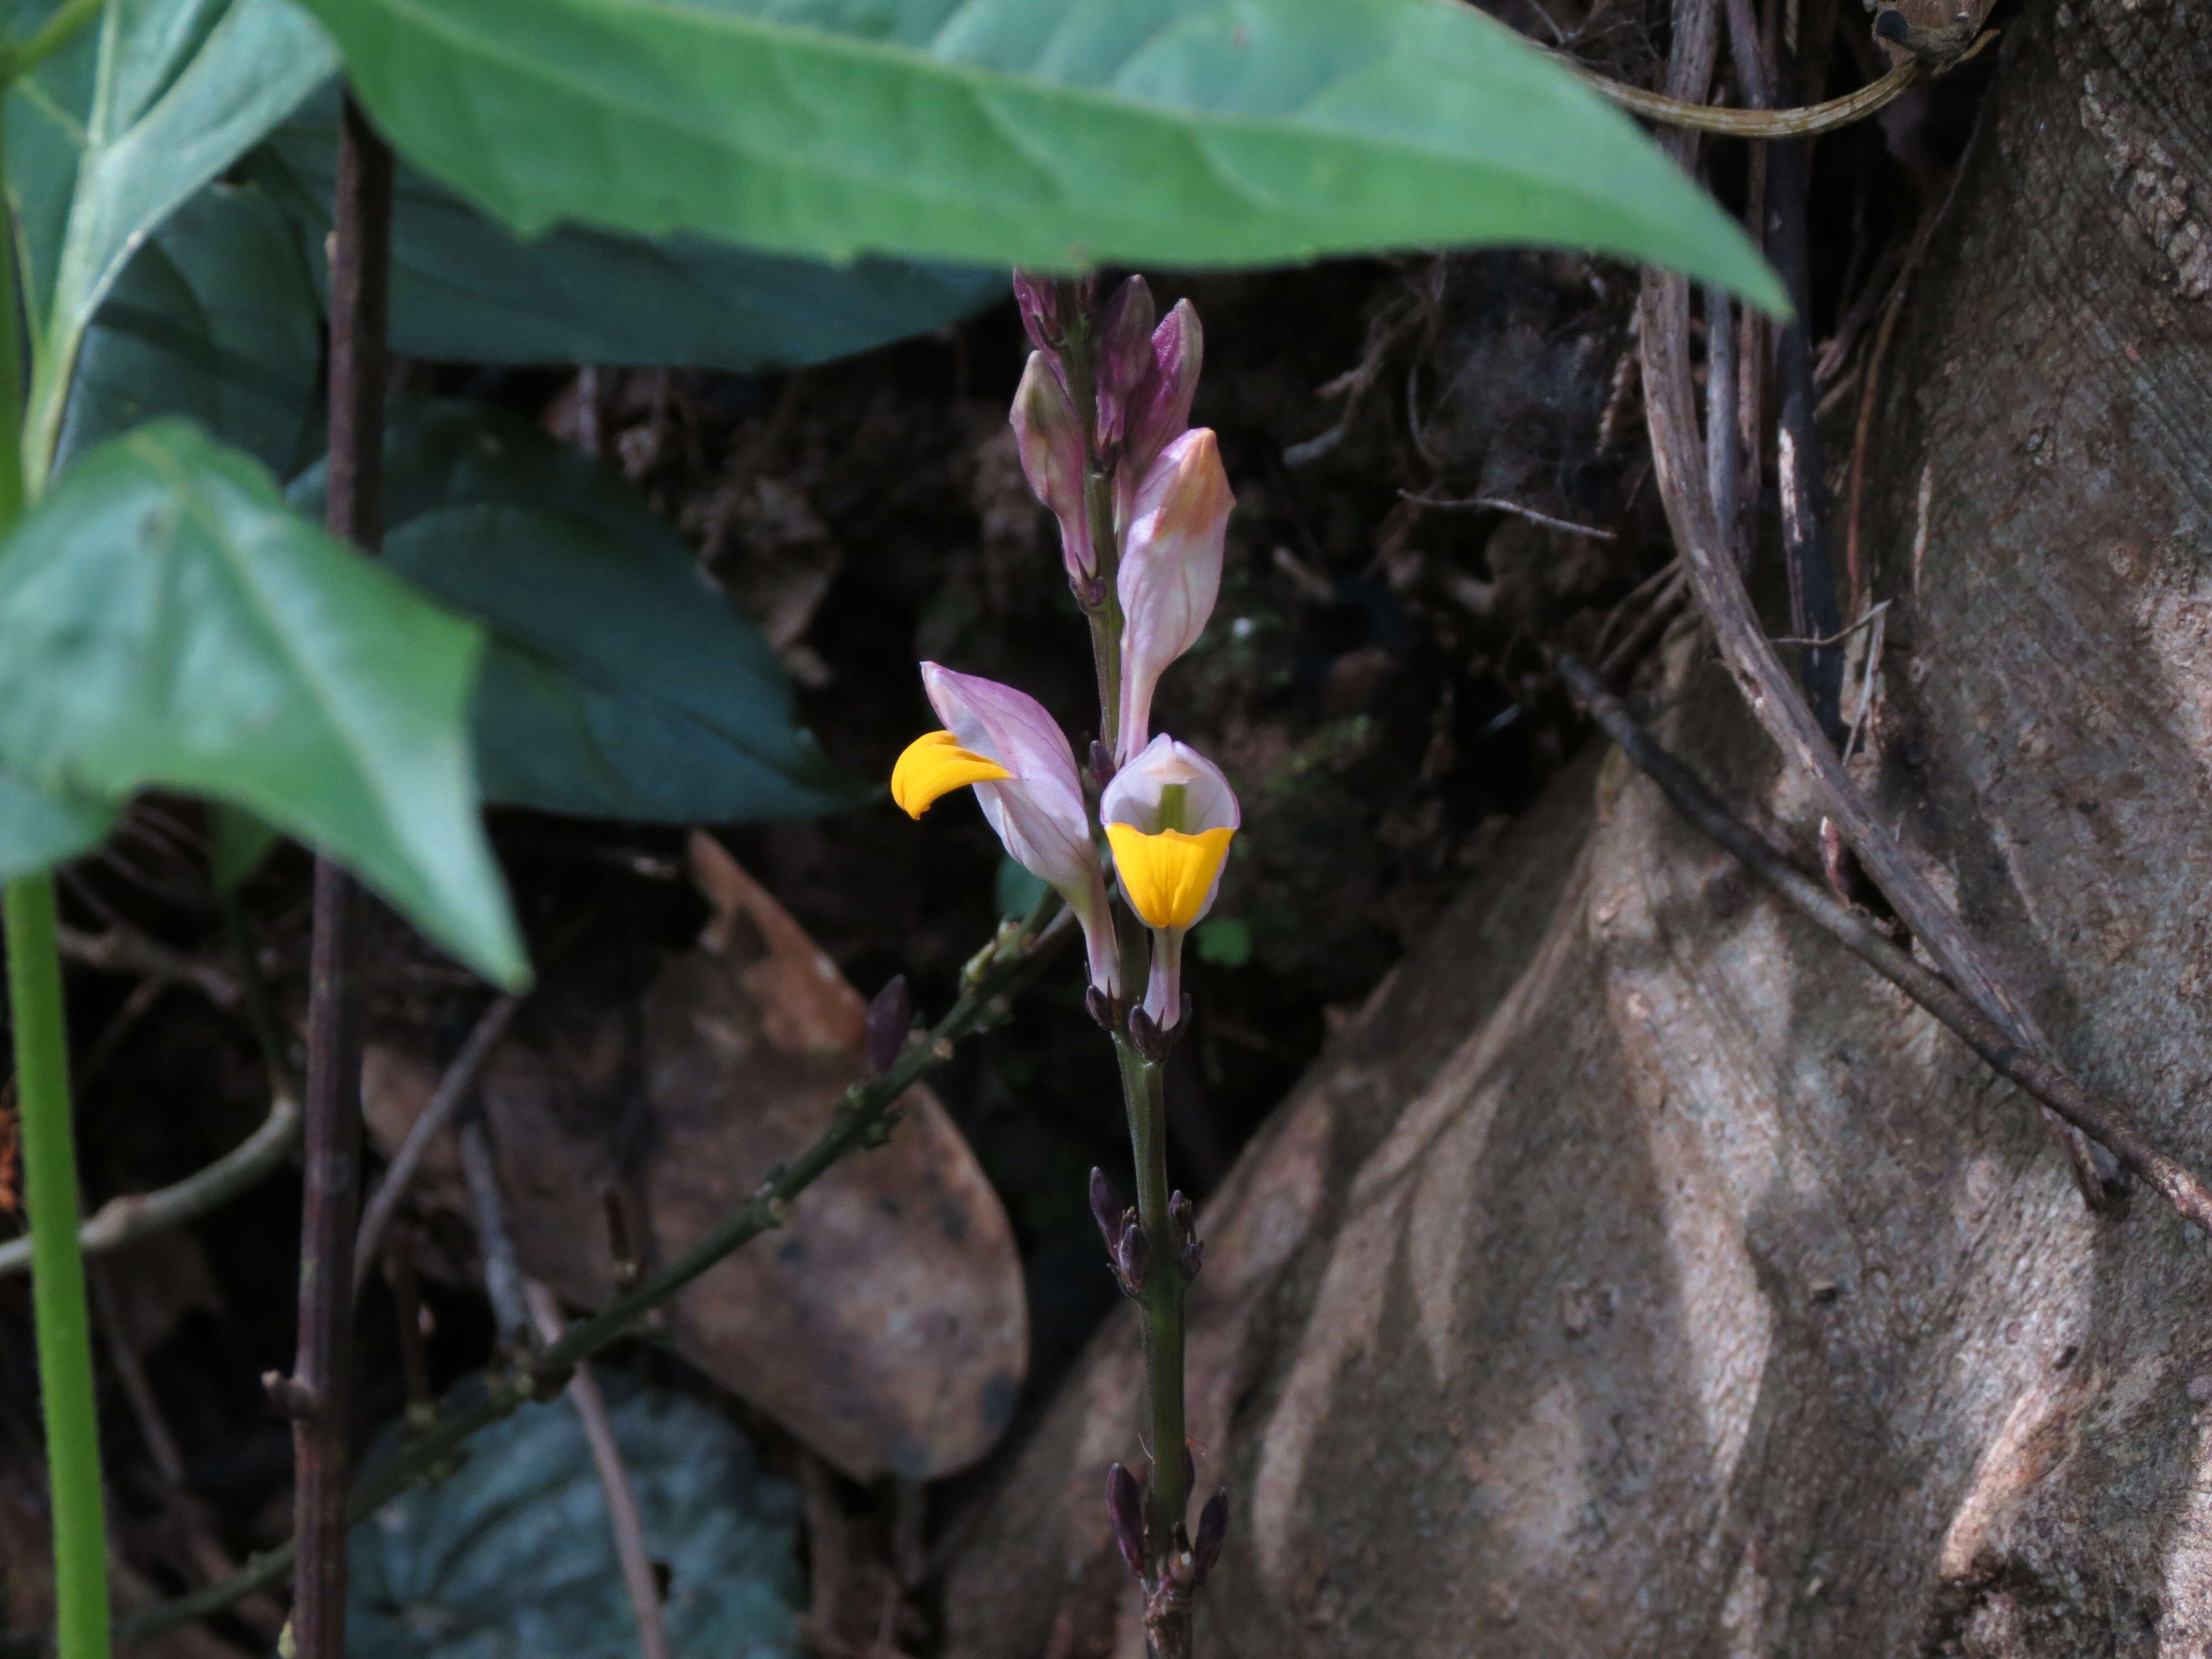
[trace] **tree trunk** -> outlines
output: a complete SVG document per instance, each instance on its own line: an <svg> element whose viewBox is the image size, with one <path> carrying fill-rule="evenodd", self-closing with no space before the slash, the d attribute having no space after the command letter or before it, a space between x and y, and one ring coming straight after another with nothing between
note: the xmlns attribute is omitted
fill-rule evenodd
<svg viewBox="0 0 2212 1659"><path fill-rule="evenodd" d="M2038 1113L1900 994L1784 911L1612 754L1573 767L1249 1147L1204 1218L1206 1267L1192 1300L1192 1427L1201 1486L1232 1489L1232 1537L1200 1615L1202 1653L1262 1655L2092 1656L2212 1653L2212 1502L2198 1425L2212 1407L2212 1252L2146 1192L2117 1220L2087 1213ZM2070 1066L2198 1171L2212 1170L2212 1002L2205 963L2212 887L2212 13L2163 0L2030 0L1882 383L1868 507L1876 597L1891 600L1867 782L1950 875L1960 908ZM1138 1458L1136 1327L1111 1323L984 1514L948 1590L952 1650L963 1659L1140 1652L1133 1597L1105 1525L1105 1465ZM1814 863L1816 821L1698 635L1672 639L1644 701L1668 742Z"/></svg>

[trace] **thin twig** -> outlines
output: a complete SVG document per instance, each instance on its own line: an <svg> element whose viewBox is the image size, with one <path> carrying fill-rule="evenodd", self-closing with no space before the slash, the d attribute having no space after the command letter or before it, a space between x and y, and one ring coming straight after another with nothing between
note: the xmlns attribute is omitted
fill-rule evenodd
<svg viewBox="0 0 2212 1659"><path fill-rule="evenodd" d="M366 1206L355 1247L354 1287L357 1297L372 1263L379 1258L382 1239L400 1200L404 1196L432 1141L469 1097L478 1073L502 1036L520 1006L519 997L502 994L481 1015L393 1156L382 1181Z"/></svg>
<svg viewBox="0 0 2212 1659"><path fill-rule="evenodd" d="M1791 764L1802 773L1894 909L1954 985L2024 1049L2048 1057L2048 1044L1988 963L1984 951L1850 780L1758 622L1742 580L1713 520L1698 445L1689 354L1688 291L1685 279L1656 270L1647 272L1640 301L1647 416L1656 474L1671 528L1724 660L1759 722ZM2093 1154L2069 1123L2060 1125L2086 1198L2101 1190Z"/></svg>
<svg viewBox="0 0 2212 1659"><path fill-rule="evenodd" d="M1941 222L1944 220L1957 193L1981 127L1977 120L1942 199L1917 228L1886 301L1868 361L1856 413L1848 485L1844 560L1852 605L1863 605L1869 578L1861 554L1861 512L1871 430L1883 367L1914 277Z"/></svg>
<svg viewBox="0 0 2212 1659"><path fill-rule="evenodd" d="M566 1394L579 1419L601 1486L620 1568L634 1613L643 1659L670 1659L671 1651L663 1605L653 1563L645 1546L641 1519L603 1395L587 1364L579 1363L568 1385ZM563 1322L552 1292L540 1283L525 1280L524 1291L532 1324L541 1341L550 1348L563 1335Z"/></svg>
<svg viewBox="0 0 2212 1659"><path fill-rule="evenodd" d="M527 1347L532 1321L525 1291L526 1282L504 1219L504 1207L495 1159L481 1113L471 1115L459 1127L458 1137L483 1259L486 1290L501 1339L518 1348Z"/></svg>
<svg viewBox="0 0 2212 1659"><path fill-rule="evenodd" d="M121 1384L145 1449L166 1491L174 1493L184 1486L184 1462L173 1434L160 1407L135 1344L131 1340L109 1273L88 1264L87 1274L96 1328L105 1341L112 1367Z"/></svg>
<svg viewBox="0 0 2212 1659"><path fill-rule="evenodd" d="M236 979L224 969L173 949L136 932L114 927L96 934L64 926L58 930L61 955L74 963L104 971L154 977L192 987L220 1008L228 1010L238 1004L242 991Z"/></svg>
<svg viewBox="0 0 2212 1659"><path fill-rule="evenodd" d="M316 862L308 1009L298 1343L289 1396L294 1405L295 1536L302 1565L295 1587L292 1625L295 1659L343 1659L346 1645L354 1242L358 1223L362 1054L358 890L340 866L323 857ZM326 528L371 556L382 543L382 447L393 156L349 90L343 103L330 261L331 324Z"/></svg>
<svg viewBox="0 0 2212 1659"><path fill-rule="evenodd" d="M478 1396L365 1474L346 1510L349 1525L365 1518L453 1455L477 1432L530 1401L547 1397L564 1385L568 1370L629 1334L650 1314L754 1237L781 1224L785 1206L847 1154L889 1134L897 1101L927 1072L951 1056L957 1039L1003 1017L1010 1003L1075 933L1065 908L1039 931L1009 923L963 972L963 993L952 1009L879 1076L849 1089L828 1127L793 1161L770 1171L751 1199L727 1216L681 1257L595 1315L575 1322L527 1370L501 1367L485 1373ZM122 1640L145 1640L219 1611L246 1594L283 1581L292 1571L297 1540L254 1557L228 1580L121 1619L117 1630Z"/></svg>
<svg viewBox="0 0 2212 1659"><path fill-rule="evenodd" d="M255 1185L283 1164L298 1137L301 1114L295 1097L286 1091L272 1097L269 1115L254 1133L222 1158L173 1185L148 1194L112 1197L79 1228L80 1246L88 1255L106 1252L155 1232L194 1219ZM0 1279L27 1269L31 1262L31 1234L0 1244Z"/></svg>
<svg viewBox="0 0 2212 1659"><path fill-rule="evenodd" d="M2212 1237L2212 1194L2187 1168L2154 1146L2134 1127L2126 1114L2087 1090L2057 1064L2022 1047L1945 980L1891 941L1867 917L1841 902L1821 884L1798 870L1762 836L1729 811L1698 776L1641 727L1592 671L1577 658L1562 656L1560 671L1599 724L1690 823L1744 863L1794 909L1819 926L1960 1036L1993 1069L2112 1152L2123 1165L2154 1188L2185 1219Z"/></svg>
<svg viewBox="0 0 2212 1659"><path fill-rule="evenodd" d="M1614 82L1565 53L1537 45L1536 48L1561 59L1605 98L1632 113L1679 130L1753 139L1808 138L1841 128L1877 112L1916 82L1922 72L1917 60L1910 59L1866 87L1817 105L1787 110L1720 107L1674 98Z"/></svg>
<svg viewBox="0 0 2212 1659"><path fill-rule="evenodd" d="M1563 532L1598 539L1615 540L1616 532L1559 519L1506 499L1492 497L1453 499L1432 497L1401 489L1398 493L1402 499L1418 505L1440 509L1491 510L1509 514Z"/></svg>
<svg viewBox="0 0 2212 1659"><path fill-rule="evenodd" d="M1790 636L1776 636L1771 641L1777 646L1817 647L1833 647L1846 641L1870 624L1888 609L1893 601L1884 600L1867 609L1856 621L1830 635L1816 638L1802 638Z"/></svg>

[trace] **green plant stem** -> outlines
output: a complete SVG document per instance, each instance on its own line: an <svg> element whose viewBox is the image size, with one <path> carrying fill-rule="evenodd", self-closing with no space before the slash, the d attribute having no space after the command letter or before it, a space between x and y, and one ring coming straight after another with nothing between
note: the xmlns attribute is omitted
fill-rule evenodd
<svg viewBox="0 0 2212 1659"><path fill-rule="evenodd" d="M471 1437L531 1401L550 1399L564 1387L574 1367L632 1332L646 1316L751 1239L780 1225L786 1205L843 1157L888 1135L896 1101L926 1073L947 1058L957 1039L1005 1016L1010 1003L1076 933L1064 908L1052 923L1039 927L1009 922L963 975L963 993L951 1010L883 1074L850 1088L828 1127L795 1161L772 1170L749 1201L732 1212L686 1254L596 1315L578 1322L531 1364L485 1373L482 1394L463 1410L444 1412L434 1426L356 1481L347 1511L348 1524L356 1524L453 1456ZM125 1617L118 1628L125 1642L143 1641L220 1611L245 1595L283 1581L294 1565L295 1547L289 1542L249 1559L238 1571L200 1590ZM0 1640L0 1653L21 1650Z"/></svg>
<svg viewBox="0 0 2212 1659"><path fill-rule="evenodd" d="M78 1235L80 1214L56 904L52 876L44 872L8 883L3 901L26 1203L33 1226L32 1269L35 1337L51 1495L58 1641L63 1659L106 1659L110 1646L106 1529L85 1271ZM25 490L20 453L24 370L21 352L13 225L0 218L0 538L12 532L23 510ZM0 179L6 174L4 149L0 148Z"/></svg>
<svg viewBox="0 0 2212 1659"><path fill-rule="evenodd" d="M52 877L43 873L8 883L3 900L26 1202L33 1224L33 1291L35 1334L51 1492L58 1632L61 1659L105 1659L110 1650L105 1523L85 1273L78 1237L78 1181L74 1145Z"/></svg>
<svg viewBox="0 0 2212 1659"><path fill-rule="evenodd" d="M1192 1482L1184 1417L1184 1305L1186 1288L1170 1206L1165 1152L1166 1130L1163 1067L1143 1058L1128 1037L1116 1035L1115 1042L1135 1166L1138 1213L1149 1248L1149 1261L1138 1299L1143 1317L1152 1466L1147 1489L1147 1574L1154 1581L1164 1571L1176 1529L1185 1520Z"/></svg>

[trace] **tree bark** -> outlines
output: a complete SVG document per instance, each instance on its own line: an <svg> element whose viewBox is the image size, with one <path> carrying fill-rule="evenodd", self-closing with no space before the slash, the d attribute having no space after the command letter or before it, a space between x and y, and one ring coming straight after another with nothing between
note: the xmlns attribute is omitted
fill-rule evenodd
<svg viewBox="0 0 2212 1659"><path fill-rule="evenodd" d="M2212 1404L2212 1251L2147 1193L2118 1220L2089 1215L2033 1106L1920 1010L1790 914L1683 823L1619 756L1593 754L1568 772L1249 1147L1203 1218L1206 1269L1191 1295L1190 1414L1201 1486L1230 1486L1236 1519L1199 1619L1202 1655L2197 1656L2212 1644L2212 1492L2199 1426ZM2034 0L2014 27L1958 198L1918 281L1878 405L1867 544L1888 621L1866 779L1883 811L1929 851L2067 1065L2200 1173L2212 1170L2212 988L2205 965L2212 906L2212 16L2162 0ZM1104 1525L1104 1468L1136 1452L1137 1332L1109 1325L985 1511L947 1593L951 1649L964 1659L1138 1652L1134 1599ZM1699 636L1673 637L1643 702L1666 741L1815 864L1817 818Z"/></svg>

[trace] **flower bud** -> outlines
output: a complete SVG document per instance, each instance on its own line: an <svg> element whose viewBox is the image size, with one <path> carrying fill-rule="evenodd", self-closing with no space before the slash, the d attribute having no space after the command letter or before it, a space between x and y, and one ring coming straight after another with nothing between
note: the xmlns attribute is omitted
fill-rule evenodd
<svg viewBox="0 0 2212 1659"><path fill-rule="evenodd" d="M1146 1533L1141 1490L1134 1475L1118 1462L1109 1468L1109 1522L1125 1564L1133 1576L1141 1579L1145 1572Z"/></svg>
<svg viewBox="0 0 2212 1659"><path fill-rule="evenodd" d="M879 1076L889 1071L904 1049L913 1017L906 976L898 974L884 985L868 1007L866 1024L866 1046L872 1073Z"/></svg>
<svg viewBox="0 0 2212 1659"><path fill-rule="evenodd" d="M1217 1562L1226 1540L1230 1519L1228 1494L1225 1489L1218 1489L1206 1501L1202 1509L1193 1549L1194 1580L1202 1584Z"/></svg>
<svg viewBox="0 0 2212 1659"><path fill-rule="evenodd" d="M1101 326L1097 367L1097 435L1102 449L1118 444L1123 435L1125 414L1131 397L1148 392L1154 374L1152 339L1156 305L1142 276L1131 276L1109 301Z"/></svg>
<svg viewBox="0 0 2212 1659"><path fill-rule="evenodd" d="M1152 700L1161 673L1200 636L1218 598L1231 495L1213 432L1202 428L1185 433L1162 452L1135 491L1116 580L1125 617L1118 758L1126 765L1147 743Z"/></svg>
<svg viewBox="0 0 2212 1659"><path fill-rule="evenodd" d="M1090 1176L1088 1197L1091 1211L1110 1257L1118 1257L1121 1237L1125 1226L1125 1207L1121 1197L1103 1170L1094 1167Z"/></svg>
<svg viewBox="0 0 2212 1659"><path fill-rule="evenodd" d="M1115 1263L1125 1291L1133 1297L1140 1293L1145 1285L1150 1256L1150 1243L1143 1225L1130 1219L1125 1212L1125 1223L1115 1250Z"/></svg>
<svg viewBox="0 0 2212 1659"><path fill-rule="evenodd" d="M1012 274L1012 287L1024 329L1033 345L1042 351L1056 352L1065 342L1069 321L1066 287L1059 278L1016 270Z"/></svg>
<svg viewBox="0 0 2212 1659"><path fill-rule="evenodd" d="M1082 423L1066 390L1042 351L1031 353L1009 415L1024 475L1036 497L1053 512L1060 526L1064 560L1071 581L1080 584L1096 574L1097 564L1085 498L1086 447Z"/></svg>
<svg viewBox="0 0 2212 1659"><path fill-rule="evenodd" d="M1186 432L1202 362L1203 336L1197 313L1188 300L1182 300L1152 331L1149 363L1127 399L1121 430L1125 465L1133 478L1139 478L1168 445Z"/></svg>

